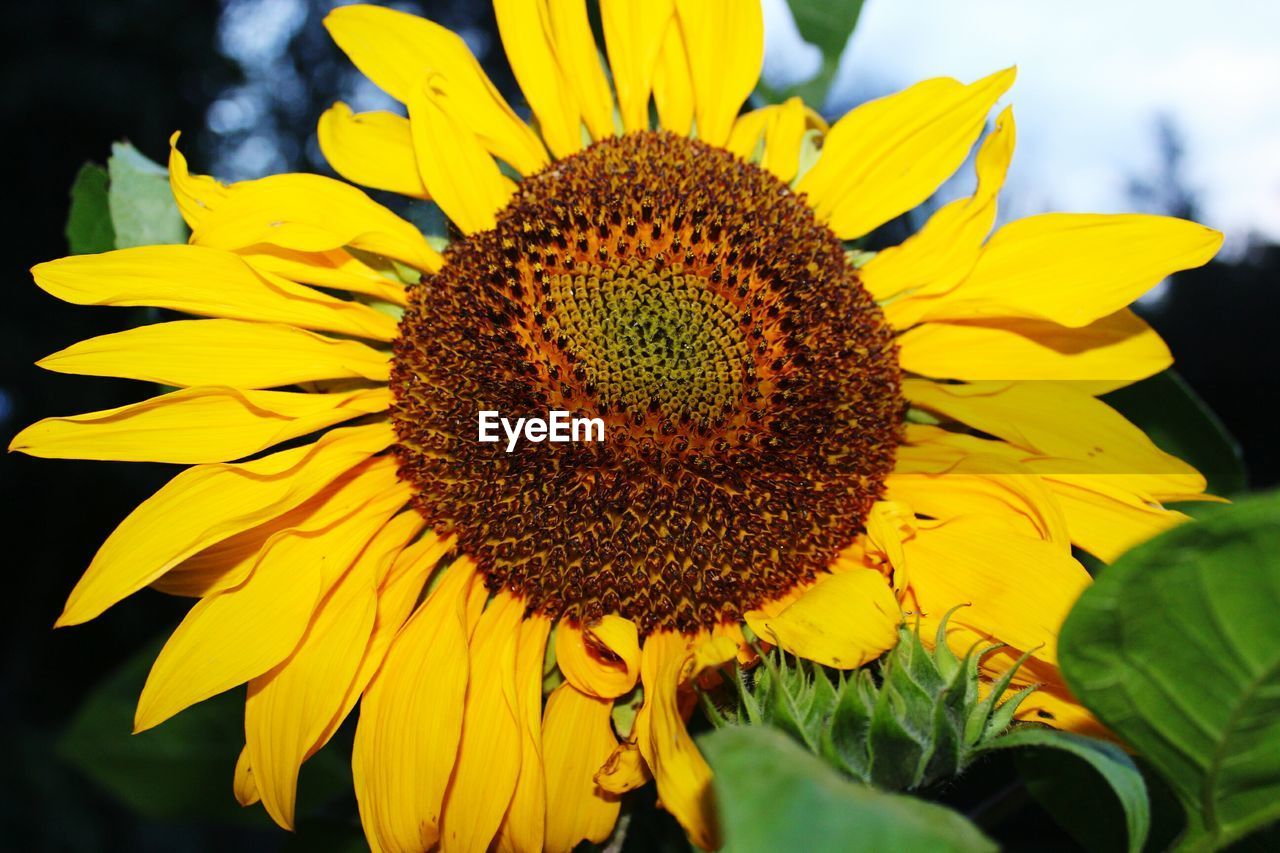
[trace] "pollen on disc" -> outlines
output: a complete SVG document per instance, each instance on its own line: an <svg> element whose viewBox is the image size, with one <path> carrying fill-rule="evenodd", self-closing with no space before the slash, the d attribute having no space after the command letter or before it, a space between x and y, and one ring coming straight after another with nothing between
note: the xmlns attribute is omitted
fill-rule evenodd
<svg viewBox="0 0 1280 853"><path fill-rule="evenodd" d="M395 348L392 383L401 475L416 487L415 506L438 531L457 536L459 550L475 559L491 590L507 588L552 617L589 621L613 612L634 620L644 634L664 627L688 632L729 621L815 577L857 536L892 467L904 410L893 332L851 268L839 239L815 219L804 200L768 173L720 149L660 131L606 139L523 180L494 228L453 243L441 270L412 289ZM606 423L604 442L503 444L477 442L477 415L483 409L513 419L564 410Z"/></svg>

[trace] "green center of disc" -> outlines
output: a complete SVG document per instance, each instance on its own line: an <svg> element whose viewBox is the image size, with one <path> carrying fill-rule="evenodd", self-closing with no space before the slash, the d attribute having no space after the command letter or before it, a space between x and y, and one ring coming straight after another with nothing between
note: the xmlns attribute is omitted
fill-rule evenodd
<svg viewBox="0 0 1280 853"><path fill-rule="evenodd" d="M682 274L679 267L657 270L651 262L641 267L627 266L617 269L592 267L582 274L554 276L551 282L552 310L548 311L547 326L567 358L584 373L597 401L615 410L661 412L669 416L713 419L732 407L741 395L748 362L748 343L739 326L740 314L727 300L713 291L702 277Z"/></svg>

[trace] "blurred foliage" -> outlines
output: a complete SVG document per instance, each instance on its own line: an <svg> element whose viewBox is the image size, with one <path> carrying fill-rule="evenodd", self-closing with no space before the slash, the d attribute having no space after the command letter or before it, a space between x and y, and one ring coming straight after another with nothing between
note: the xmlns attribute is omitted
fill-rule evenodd
<svg viewBox="0 0 1280 853"><path fill-rule="evenodd" d="M1167 532L1123 555L1085 591L1061 630L1059 650L1062 670L1075 694L1162 775L1187 811L1187 829L1178 847L1188 850L1219 849L1280 818L1280 492L1244 499L1197 522Z"/></svg>
<svg viewBox="0 0 1280 853"><path fill-rule="evenodd" d="M107 169L109 177L108 202L115 249L161 244L186 243L188 229L178 210L170 187L166 168L149 159L130 144L117 142L112 147Z"/></svg>
<svg viewBox="0 0 1280 853"><path fill-rule="evenodd" d="M780 102L796 95L821 112L839 65L841 57L857 24L865 0L786 0L800 35L806 41L821 51L821 64L814 76L805 81L777 89L762 83L760 93L767 102Z"/></svg>

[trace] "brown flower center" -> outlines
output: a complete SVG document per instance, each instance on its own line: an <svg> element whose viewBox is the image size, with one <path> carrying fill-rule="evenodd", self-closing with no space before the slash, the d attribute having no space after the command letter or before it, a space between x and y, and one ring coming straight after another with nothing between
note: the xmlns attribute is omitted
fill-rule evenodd
<svg viewBox="0 0 1280 853"><path fill-rule="evenodd" d="M401 475L417 487L416 506L436 529L458 535L459 548L477 561L491 589L506 587L551 616L589 621L610 612L634 619L644 634L663 627L689 631L732 620L823 570L858 533L892 466L903 410L893 332L847 262L838 238L816 221L806 203L768 173L722 150L666 133L646 132L600 142L524 180L494 228L452 244L442 270L412 289L396 346L392 383ZM604 421L604 442L532 442L478 442L480 411L493 410L511 421L561 411Z"/></svg>

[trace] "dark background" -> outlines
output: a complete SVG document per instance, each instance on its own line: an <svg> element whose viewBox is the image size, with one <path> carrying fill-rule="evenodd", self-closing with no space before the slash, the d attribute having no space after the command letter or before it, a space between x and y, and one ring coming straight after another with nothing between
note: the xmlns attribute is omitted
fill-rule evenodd
<svg viewBox="0 0 1280 853"><path fill-rule="evenodd" d="M135 310L71 307L44 294L30 281L29 266L67 253L63 232L71 180L84 161L104 161L114 140L129 139L151 158L164 162L169 132L180 128L192 168L232 179L288 169L324 170L312 132L319 114L338 97L361 109L381 106L329 40L319 22L329 4L306 0L277 4L289 20L266 45L254 43L253 0L184 4L154 0L46 0L4 4L6 47L0 60L0 108L6 177L0 382L0 433L5 439L38 418L123 405L147 394L135 382L45 374L31 363L77 340L136 325ZM354 804L340 794L328 812L308 817L296 838L268 829L261 815L228 823L218 812L196 820L142 819L61 755L56 742L95 685L179 620L187 603L151 593L136 595L85 627L51 631L65 596L113 526L176 471L170 466L38 460L15 454L0 456L5 556L0 728L7 740L0 835L5 848L81 850L337 849L351 838ZM1171 344L1179 369L1242 444L1253 488L1275 485L1280 475L1269 414L1280 350L1276 345L1280 247L1255 243L1242 257L1178 276L1170 293L1148 317ZM436 2L427 10L432 18L465 34L499 87L518 102L487 2ZM1194 216L1196 196L1182 185L1176 128L1154 134L1164 171L1134 180L1135 207ZM233 745L223 778L214 780L229 810ZM237 26L248 45L230 43Z"/></svg>

